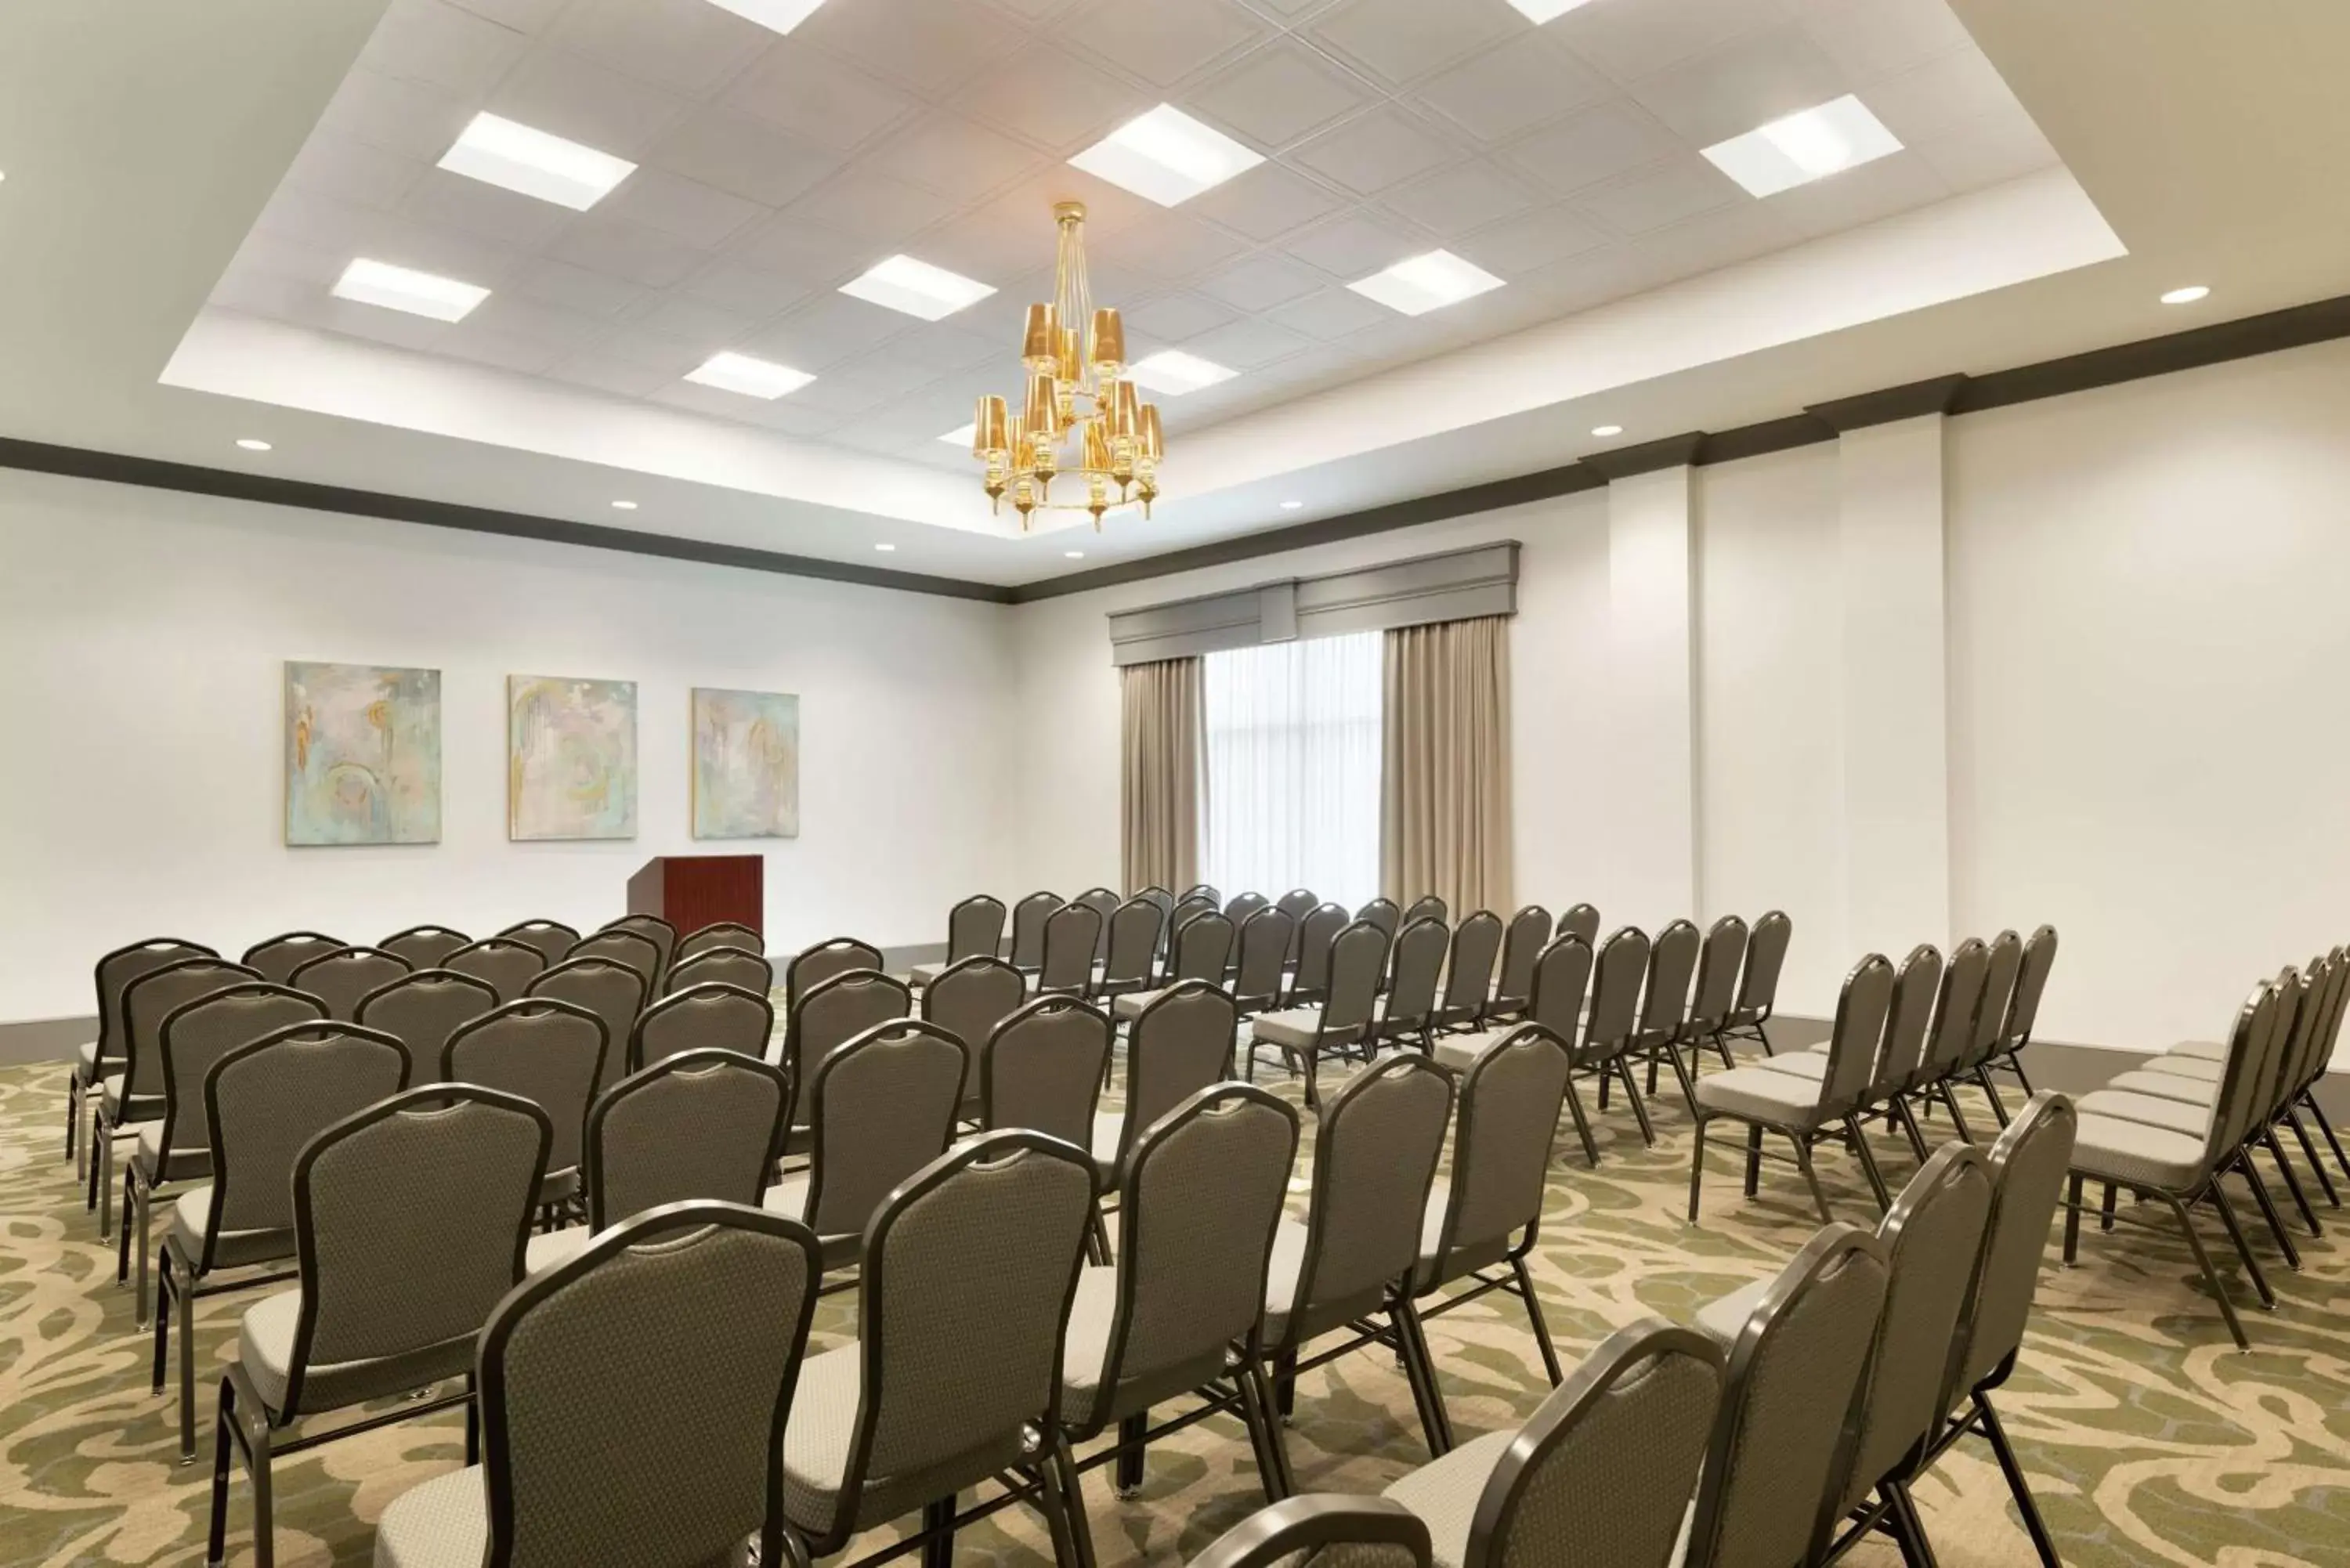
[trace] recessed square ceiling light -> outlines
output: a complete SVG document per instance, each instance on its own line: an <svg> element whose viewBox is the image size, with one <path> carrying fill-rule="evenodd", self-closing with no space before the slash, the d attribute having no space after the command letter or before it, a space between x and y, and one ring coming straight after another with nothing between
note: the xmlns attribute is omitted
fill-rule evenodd
<svg viewBox="0 0 2350 1568"><path fill-rule="evenodd" d="M636 168L636 164L580 144L492 114L477 114L438 164L441 169L581 212L596 204Z"/></svg>
<svg viewBox="0 0 2350 1568"><path fill-rule="evenodd" d="M1167 396L1180 396L1233 378L1237 371L1179 350L1159 351L1129 365L1128 374L1138 385Z"/></svg>
<svg viewBox="0 0 2350 1568"><path fill-rule="evenodd" d="M779 34L789 34L822 4L822 0L712 0L721 8L735 14Z"/></svg>
<svg viewBox="0 0 2350 1568"><path fill-rule="evenodd" d="M351 262L330 291L338 297L450 322L460 321L489 296L489 289L361 257Z"/></svg>
<svg viewBox="0 0 2350 1568"><path fill-rule="evenodd" d="M1348 285L1351 289L1403 314L1413 317L1504 286L1503 280L1446 250L1437 250L1404 259L1378 273Z"/></svg>
<svg viewBox="0 0 2350 1568"><path fill-rule="evenodd" d="M1901 151L1903 144L1856 96L1846 96L1783 118L1703 150L1704 156L1753 195L1763 198Z"/></svg>
<svg viewBox="0 0 2350 1568"><path fill-rule="evenodd" d="M1588 0L1509 0L1513 5L1538 26L1588 3Z"/></svg>
<svg viewBox="0 0 2350 1568"><path fill-rule="evenodd" d="M840 287L839 292L931 321L941 319L996 292L995 287L902 254L894 254L874 265L863 275Z"/></svg>
<svg viewBox="0 0 2350 1568"><path fill-rule="evenodd" d="M1069 160L1070 164L1164 206L1173 207L1263 161L1262 155L1164 102Z"/></svg>
<svg viewBox="0 0 2350 1568"><path fill-rule="evenodd" d="M975 438L976 432L975 421L967 423L935 439L942 442L969 448Z"/></svg>
<svg viewBox="0 0 2350 1568"><path fill-rule="evenodd" d="M811 382L815 377L789 367L729 351L717 353L683 379L687 380L748 396L767 400L775 400Z"/></svg>

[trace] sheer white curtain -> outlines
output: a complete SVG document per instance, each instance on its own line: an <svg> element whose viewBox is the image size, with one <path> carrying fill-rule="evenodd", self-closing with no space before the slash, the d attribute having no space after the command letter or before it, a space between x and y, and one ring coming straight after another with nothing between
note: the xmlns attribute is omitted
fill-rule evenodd
<svg viewBox="0 0 2350 1568"><path fill-rule="evenodd" d="M1207 767L1202 840L1202 877L1227 896L1254 890L1271 898L1299 886L1353 909L1378 895L1380 867L1383 665L1382 634L1376 631L1211 653L1203 659Z"/></svg>

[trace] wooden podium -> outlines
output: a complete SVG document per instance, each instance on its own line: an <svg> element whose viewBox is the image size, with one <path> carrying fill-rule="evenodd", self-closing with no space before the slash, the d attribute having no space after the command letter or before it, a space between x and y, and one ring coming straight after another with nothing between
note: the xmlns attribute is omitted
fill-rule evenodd
<svg viewBox="0 0 2350 1568"><path fill-rule="evenodd" d="M650 860L627 884L628 913L659 915L685 935L717 921L736 921L764 934L764 857L756 855L732 856L669 856Z"/></svg>

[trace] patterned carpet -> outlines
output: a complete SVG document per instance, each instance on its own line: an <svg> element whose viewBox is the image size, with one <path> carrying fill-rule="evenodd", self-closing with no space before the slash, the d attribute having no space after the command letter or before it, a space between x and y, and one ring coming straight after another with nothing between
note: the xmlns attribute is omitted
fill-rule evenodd
<svg viewBox="0 0 2350 1568"><path fill-rule="evenodd" d="M2053 1246L2025 1354L2002 1406L2067 1564L2350 1567L2350 1211L2324 1241L2305 1241L2303 1272L2272 1266L2281 1309L2246 1314L2255 1350L2234 1353L2177 1239L2133 1227L2085 1237L2082 1266L2062 1270ZM10 1566L203 1562L213 1396L200 1409L201 1464L176 1468L172 1399L148 1392L149 1345L59 1154L64 1096L56 1068L0 1070L0 1563ZM1770 1166L1759 1200L1742 1199L1732 1159L1711 1160L1703 1225L1682 1223L1689 1153L1687 1116L1659 1102L1658 1148L1644 1150L1620 1102L1602 1121L1606 1159L1595 1174L1576 1158L1556 1168L1534 1272L1564 1358L1645 1311L1686 1320L1698 1303L1774 1270L1814 1229L1794 1172ZM277 1473L277 1562L291 1568L369 1562L374 1521L392 1497L460 1461L462 1431L452 1414L399 1426L282 1460ZM1255 1472L1238 1423L1219 1417L1154 1448L1142 1498L1115 1501L1103 1470L1087 1476L1087 1502L1101 1563L1179 1563L1259 1505ZM1302 1490L1373 1492L1425 1458L1407 1385L1391 1356L1373 1349L1303 1378L1290 1447ZM1462 1440L1523 1418L1546 1391L1523 1317L1497 1295L1430 1325L1457 1434ZM1916 1489L1940 1562L1955 1568L2033 1563L1989 1450L1970 1439ZM1014 1509L962 1535L963 1560L1033 1563L1047 1557L1041 1521ZM199 1369L225 1360L246 1295L199 1303ZM1846 1156L1828 1150L1820 1162L1841 1216L1872 1223L1876 1214ZM853 1295L825 1303L811 1350L836 1345L854 1330ZM246 1490L233 1492L230 1559L252 1557ZM1914 1162L1889 1142L1879 1155L1897 1185ZM1897 1563L1891 1549L1868 1548L1855 1563Z"/></svg>

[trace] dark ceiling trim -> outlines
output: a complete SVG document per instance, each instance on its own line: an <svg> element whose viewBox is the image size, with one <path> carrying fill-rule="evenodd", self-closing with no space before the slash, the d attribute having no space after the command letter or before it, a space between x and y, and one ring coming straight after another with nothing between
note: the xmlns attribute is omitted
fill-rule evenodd
<svg viewBox="0 0 2350 1568"><path fill-rule="evenodd" d="M1872 426L1934 414L1950 415L1969 379L1961 374L1953 374L1852 397L1809 405L1805 413L1825 423L1839 435Z"/></svg>
<svg viewBox="0 0 2350 1568"><path fill-rule="evenodd" d="M1588 454L1581 462L1609 483L1653 472L1690 466L1699 462L1706 434L1694 431Z"/></svg>
<svg viewBox="0 0 2350 1568"><path fill-rule="evenodd" d="M985 602L1012 603L1010 587L579 522L0 437L0 467L572 545Z"/></svg>

